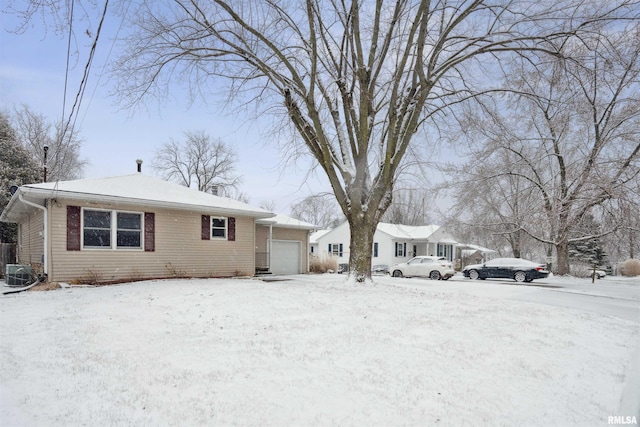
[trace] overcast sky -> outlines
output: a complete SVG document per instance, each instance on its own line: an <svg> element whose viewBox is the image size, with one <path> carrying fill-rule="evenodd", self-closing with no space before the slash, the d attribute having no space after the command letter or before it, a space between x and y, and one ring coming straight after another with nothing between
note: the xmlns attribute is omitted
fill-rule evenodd
<svg viewBox="0 0 640 427"><path fill-rule="evenodd" d="M298 168L282 166L284 156L277 146L277 142L268 137L263 126L253 120L230 114L215 100L204 105L201 101L189 106L188 94L177 88L164 103L150 101L145 109L135 111L123 110L110 95L110 84L107 74L101 72L108 61L114 60L117 55L113 50L109 55L118 26L113 23L102 33L77 121L80 135L84 140L81 155L90 163L84 170L84 178L96 178L136 172L136 158L144 159L143 172L156 176L150 162L158 145L172 138L181 139L184 131L202 130L234 147L237 153L237 172L244 177L240 190L250 196L250 203L257 206L264 201L275 201L276 212L288 214L290 205L315 192L330 191L327 181L317 174L307 179L308 162L299 164ZM26 33L17 35L7 31L16 27L17 20L12 16L2 12L2 31L0 35L0 109L10 112L24 103L51 121L62 119L67 43L65 39L45 30L37 19ZM76 29L79 40L79 57L73 62L68 82L66 108L67 116L81 83L81 77L89 52L90 38Z"/></svg>

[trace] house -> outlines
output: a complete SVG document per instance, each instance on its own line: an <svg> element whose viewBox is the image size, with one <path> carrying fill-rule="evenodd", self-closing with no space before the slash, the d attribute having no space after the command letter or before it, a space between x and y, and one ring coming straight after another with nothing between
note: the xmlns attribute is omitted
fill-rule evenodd
<svg viewBox="0 0 640 427"><path fill-rule="evenodd" d="M453 262L455 255L455 249L457 242L441 227L436 225L414 226L384 223L379 223L374 236L372 265L392 265L406 261L414 256L425 255L442 256ZM310 249L317 256L330 255L336 257L339 264L348 263L349 259L350 231L348 221L339 226L323 233L317 232L312 235Z"/></svg>
<svg viewBox="0 0 640 427"><path fill-rule="evenodd" d="M234 200L209 194L138 173L108 178L53 182L27 185L17 188L0 217L0 221L18 223L17 263L30 265L39 274L47 274L50 281L90 280L103 282L149 278L180 277L217 277L255 274L257 265L269 272L269 259L276 260L282 258L281 250L289 250L285 242L291 241L306 248L308 244L308 227L296 225L265 210ZM296 269L286 271L301 273L308 272L308 267L301 252ZM259 253L272 251L267 260L258 260Z"/></svg>

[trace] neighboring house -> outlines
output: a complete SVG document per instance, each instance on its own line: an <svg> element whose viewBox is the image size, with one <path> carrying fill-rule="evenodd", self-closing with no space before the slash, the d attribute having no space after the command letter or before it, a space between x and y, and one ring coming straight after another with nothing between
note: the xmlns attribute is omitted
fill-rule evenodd
<svg viewBox="0 0 640 427"><path fill-rule="evenodd" d="M372 265L384 264L389 266L409 259L419 255L426 255L443 256L453 262L455 255L455 248L457 243L442 227L435 225L413 226L384 223L379 223L375 234L372 255ZM312 242L310 249L317 256L329 255L337 257L339 264L348 263L349 259L350 231L348 221L339 226L324 233L317 233L312 236Z"/></svg>
<svg viewBox="0 0 640 427"><path fill-rule="evenodd" d="M315 225L280 214L274 217L256 220L256 272L268 272L274 274L294 274L305 273L309 271L309 259L308 248L310 243L309 236L311 231L317 229Z"/></svg>
<svg viewBox="0 0 640 427"><path fill-rule="evenodd" d="M318 239L327 233L331 231L331 229L322 229L314 232L310 235L309 254L313 257L321 254L319 246Z"/></svg>
<svg viewBox="0 0 640 427"><path fill-rule="evenodd" d="M53 182L20 186L0 216L1 221L18 223L17 263L31 265L35 272L47 274L50 281L72 281L76 280L111 281L149 278L182 277L218 277L255 274L256 268L256 247L265 247L267 242L260 242L257 222L274 217L274 213L234 200L212 195L142 174L138 173L108 178ZM278 224L272 224L273 236L279 236ZM309 271L302 262L298 272ZM302 236L294 236L297 242Z"/></svg>
<svg viewBox="0 0 640 427"><path fill-rule="evenodd" d="M489 260L497 254L497 251L476 245L470 244L459 244L457 250L457 258L462 262L455 268L462 269L467 265L484 263Z"/></svg>

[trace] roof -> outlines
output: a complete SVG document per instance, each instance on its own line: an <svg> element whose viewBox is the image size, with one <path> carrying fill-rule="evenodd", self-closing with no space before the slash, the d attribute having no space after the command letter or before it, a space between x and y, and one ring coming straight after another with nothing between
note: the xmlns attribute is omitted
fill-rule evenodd
<svg viewBox="0 0 640 427"><path fill-rule="evenodd" d="M323 230L318 230L310 235L310 239L309 239L311 244L316 244L318 243L318 239L320 238L329 232L333 230L329 229L321 229Z"/></svg>
<svg viewBox="0 0 640 427"><path fill-rule="evenodd" d="M317 226L304 221L299 220L282 214L278 214L273 217L264 219L260 219L256 221L258 224L265 225L274 225L283 228L298 229L309 230L313 230L317 229Z"/></svg>
<svg viewBox="0 0 640 427"><path fill-rule="evenodd" d="M435 225L413 226L408 225L384 223L380 222L377 229L395 238L416 240L429 239L441 226Z"/></svg>
<svg viewBox="0 0 640 427"><path fill-rule="evenodd" d="M138 173L126 175L95 179L86 179L67 181L61 181L24 185L20 187L13 196L0 217L0 221L15 222L30 208L20 200L20 196L28 202L44 205L44 200L54 198L61 198L86 202L104 202L120 204L139 205L152 207L215 213L226 215L241 215L259 218L268 218L275 215L263 209L254 207L239 201L203 192L157 178Z"/></svg>

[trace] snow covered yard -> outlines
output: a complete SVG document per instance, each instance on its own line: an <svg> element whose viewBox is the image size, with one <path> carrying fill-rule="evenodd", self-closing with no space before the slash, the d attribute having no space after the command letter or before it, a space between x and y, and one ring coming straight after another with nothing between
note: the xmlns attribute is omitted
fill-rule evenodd
<svg viewBox="0 0 640 427"><path fill-rule="evenodd" d="M307 276L272 283L248 279L152 281L102 287L24 293L0 298L0 422L1 426L112 425L270 425L278 426L335 425L607 425L608 416L619 415L618 407L626 380L625 371L639 342L638 323L576 310L441 290L446 281L424 289L396 286L385 277L372 285L349 285L338 275Z"/></svg>

